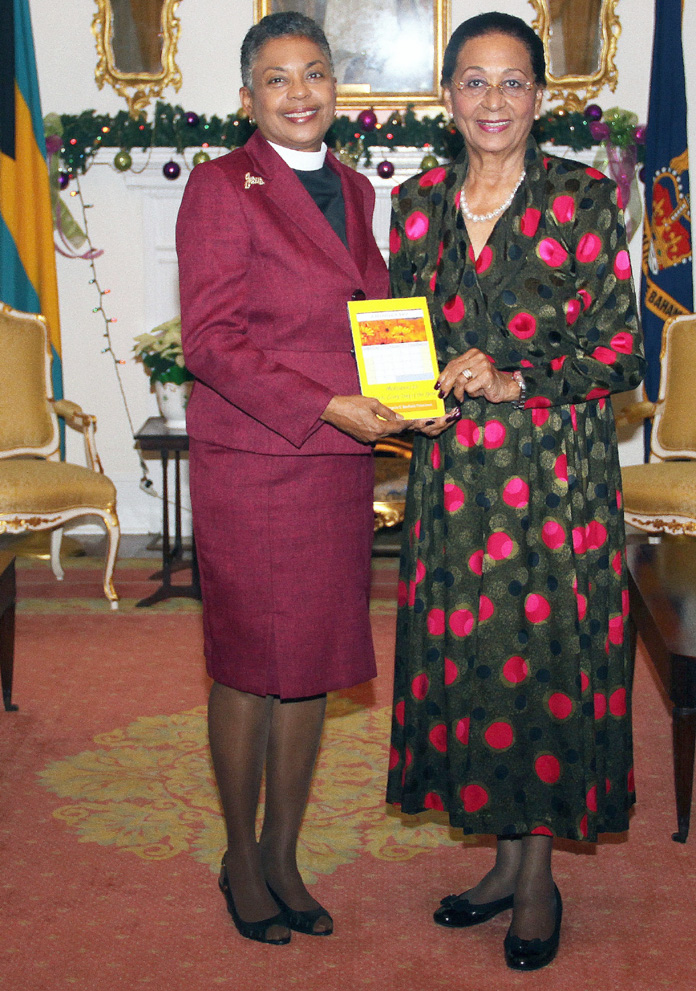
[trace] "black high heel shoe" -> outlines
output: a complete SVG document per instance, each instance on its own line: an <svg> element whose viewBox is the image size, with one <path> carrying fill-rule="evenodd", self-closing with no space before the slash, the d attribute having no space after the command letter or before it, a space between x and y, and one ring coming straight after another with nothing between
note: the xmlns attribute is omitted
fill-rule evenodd
<svg viewBox="0 0 696 991"><path fill-rule="evenodd" d="M300 933L311 935L326 936L333 933L333 920L330 914L320 905L318 909L300 911L293 909L284 902L267 882L268 890L279 906L289 928ZM331 924L329 929L315 930L314 926L320 918L328 918Z"/></svg>
<svg viewBox="0 0 696 991"><path fill-rule="evenodd" d="M471 903L464 895L449 895L441 900L441 907L434 912L433 917L436 924L446 927L457 928L474 926L487 921L500 913L513 907L514 896L512 895L491 902L480 904Z"/></svg>
<svg viewBox="0 0 696 991"><path fill-rule="evenodd" d="M255 922L248 922L242 919L237 912L230 886L225 860L223 855L221 873L218 882L220 889L226 900L228 910L239 933L245 938L273 945L284 945L289 943L291 939L290 932L286 937L272 938L267 937L268 930L274 926L279 926L290 929L289 922L283 909L272 917Z"/></svg>
<svg viewBox="0 0 696 991"><path fill-rule="evenodd" d="M518 970L529 971L541 969L550 963L555 957L559 946L562 915L562 900L558 888L554 884L554 889L556 901L556 914L554 930L551 936L545 940L536 939L525 940L513 935L508 931L504 941L505 960L509 968Z"/></svg>

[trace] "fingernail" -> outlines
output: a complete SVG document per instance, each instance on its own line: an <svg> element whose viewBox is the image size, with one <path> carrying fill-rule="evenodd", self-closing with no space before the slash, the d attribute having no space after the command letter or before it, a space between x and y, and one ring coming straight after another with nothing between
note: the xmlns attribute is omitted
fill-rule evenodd
<svg viewBox="0 0 696 991"><path fill-rule="evenodd" d="M435 421L432 419L426 421L425 425L433 425Z"/></svg>
<svg viewBox="0 0 696 991"><path fill-rule="evenodd" d="M440 398L444 398L444 392L441 390L439 390L438 394Z"/></svg>

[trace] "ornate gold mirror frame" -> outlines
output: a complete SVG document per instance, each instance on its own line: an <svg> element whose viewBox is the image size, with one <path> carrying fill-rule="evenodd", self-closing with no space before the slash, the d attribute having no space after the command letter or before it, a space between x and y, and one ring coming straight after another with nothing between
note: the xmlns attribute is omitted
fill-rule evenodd
<svg viewBox="0 0 696 991"><path fill-rule="evenodd" d="M93 18L92 31L95 36L98 58L95 76L99 89L107 82L128 102L130 115L137 117L147 106L151 99L159 97L168 85L178 90L182 80L175 58L180 30L180 22L176 12L180 0L141 0L128 4L128 0L95 0L98 9ZM127 17L128 26L141 42L136 61L141 60L139 65L119 65L116 53L121 47L121 38L114 44L114 31L120 20L124 23ZM149 60L150 66L144 65ZM122 8L123 16L119 17Z"/></svg>
<svg viewBox="0 0 696 991"><path fill-rule="evenodd" d="M616 11L618 0L529 0L535 10L536 18L532 25L543 40L547 65L547 97L551 100L561 100L563 108L569 111L581 111L594 96L607 85L613 92L617 86L618 76L614 59L621 28ZM584 72L578 72L578 65L573 65L574 74L553 74L554 35L556 31L572 41L566 52L575 60L585 60ZM596 56L589 50L596 46L598 50Z"/></svg>

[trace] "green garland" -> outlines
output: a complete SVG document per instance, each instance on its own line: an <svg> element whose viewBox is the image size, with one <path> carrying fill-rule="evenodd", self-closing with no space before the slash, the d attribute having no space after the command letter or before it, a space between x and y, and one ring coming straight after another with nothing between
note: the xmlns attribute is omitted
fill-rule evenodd
<svg viewBox="0 0 696 991"><path fill-rule="evenodd" d="M74 174L85 171L94 155L103 147L125 150L173 147L181 154L185 148L216 147L236 148L244 144L256 128L241 110L223 120L217 116L193 115L195 123L189 123L184 108L158 102L152 120L131 117L125 110L113 116L86 111L78 115L61 115L63 145L61 155L65 170ZM434 155L453 159L462 148L462 137L444 115L418 118L410 105L404 113L394 112L386 122L369 131L345 115L336 118L327 135L327 145L357 162L361 157L369 166L373 149L389 149L397 146L418 147ZM559 110L546 113L534 124L533 133L539 142L568 146L575 151L597 147L601 142L593 139L584 114Z"/></svg>

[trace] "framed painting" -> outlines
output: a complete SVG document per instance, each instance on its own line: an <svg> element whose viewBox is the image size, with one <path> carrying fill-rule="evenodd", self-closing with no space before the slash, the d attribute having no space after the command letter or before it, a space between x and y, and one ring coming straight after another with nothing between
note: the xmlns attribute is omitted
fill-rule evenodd
<svg viewBox="0 0 696 991"><path fill-rule="evenodd" d="M439 105L441 101L439 78L444 48L449 35L449 2L445 0L254 0L254 19L257 23L264 15L286 11L298 11L312 18L323 28L331 47L338 88L338 105L340 109L368 106L385 109L413 104L421 107Z"/></svg>

